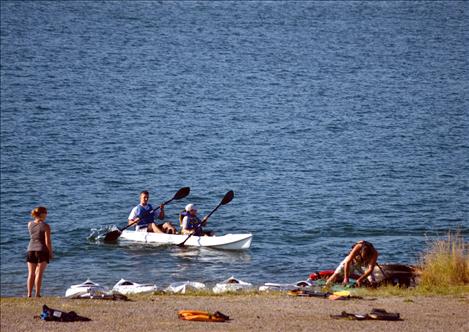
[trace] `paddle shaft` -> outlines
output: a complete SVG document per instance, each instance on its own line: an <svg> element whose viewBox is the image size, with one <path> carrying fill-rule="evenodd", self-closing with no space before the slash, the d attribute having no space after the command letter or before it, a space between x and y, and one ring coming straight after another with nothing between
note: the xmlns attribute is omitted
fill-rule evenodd
<svg viewBox="0 0 469 332"><path fill-rule="evenodd" d="M206 220L209 220L207 219L211 217L210 216L223 204L220 202L215 209L212 210L209 214L208 216L207 214Z"/></svg>
<svg viewBox="0 0 469 332"><path fill-rule="evenodd" d="M189 234L188 237L181 243L177 245L181 247L182 247L191 236L195 234L197 230L201 227L201 223L199 223L196 228L195 228L193 233ZM207 219L205 220L208 220L208 216Z"/></svg>
<svg viewBox="0 0 469 332"><path fill-rule="evenodd" d="M137 220L129 224L121 229L120 230L121 232L126 229L134 225L140 221L140 217L139 220ZM148 213L150 214L155 212L159 210L160 208L160 206L159 206L154 209L149 211ZM165 205L169 203L174 200L174 196L173 198L163 203L162 205Z"/></svg>

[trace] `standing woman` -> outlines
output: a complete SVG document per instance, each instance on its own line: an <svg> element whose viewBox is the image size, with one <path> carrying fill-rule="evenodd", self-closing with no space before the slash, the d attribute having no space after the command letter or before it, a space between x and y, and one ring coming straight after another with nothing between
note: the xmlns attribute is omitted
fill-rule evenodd
<svg viewBox="0 0 469 332"><path fill-rule="evenodd" d="M32 291L34 285L35 287L35 293L36 297L40 297L41 285L44 271L53 255L52 247L50 226L45 222L47 215L47 208L40 206L32 210L31 214L34 219L28 223L28 228L30 235L30 240L27 254L28 276L27 285L28 297L32 297Z"/></svg>

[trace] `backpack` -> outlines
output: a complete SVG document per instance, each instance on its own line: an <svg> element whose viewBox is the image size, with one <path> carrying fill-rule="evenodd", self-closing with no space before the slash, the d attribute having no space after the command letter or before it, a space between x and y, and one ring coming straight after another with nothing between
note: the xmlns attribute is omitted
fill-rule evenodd
<svg viewBox="0 0 469 332"><path fill-rule="evenodd" d="M43 310L40 316L40 319L47 321L73 322L78 321L89 321L92 320L86 317L80 316L73 311L67 312L69 313L65 312L59 310L53 309L44 304L43 306Z"/></svg>

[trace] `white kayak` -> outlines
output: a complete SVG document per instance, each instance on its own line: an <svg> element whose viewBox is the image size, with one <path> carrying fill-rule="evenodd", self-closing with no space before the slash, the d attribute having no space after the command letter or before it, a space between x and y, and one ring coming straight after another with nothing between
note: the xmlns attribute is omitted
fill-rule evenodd
<svg viewBox="0 0 469 332"><path fill-rule="evenodd" d="M249 249L252 241L252 234L249 233L245 234L228 234L220 236L192 236L183 244L187 246L204 247L231 250ZM177 245L183 242L187 239L188 235L176 235L170 234L146 232L145 230L141 231L124 230L120 237L127 240L139 242L148 243L167 245Z"/></svg>
<svg viewBox="0 0 469 332"><path fill-rule="evenodd" d="M95 293L106 292L110 290L108 288L97 283L95 283L89 279L86 280L86 281L80 284L70 286L66 291L65 296L68 298L79 298L91 293Z"/></svg>
<svg viewBox="0 0 469 332"><path fill-rule="evenodd" d="M139 294L152 293L156 291L157 291L157 286L153 284L141 284L123 279L119 280L114 286L112 290L119 293L126 295L135 294Z"/></svg>
<svg viewBox="0 0 469 332"><path fill-rule="evenodd" d="M253 285L251 283L240 280L232 276L226 280L220 283L217 283L213 289L213 292L217 294L229 292L235 292L252 290L253 289Z"/></svg>
<svg viewBox="0 0 469 332"><path fill-rule="evenodd" d="M313 285L311 282L307 281L299 281L294 284L283 283L266 283L263 285L259 287L259 291L267 292L270 291L287 291L299 289L307 287L312 287Z"/></svg>
<svg viewBox="0 0 469 332"><path fill-rule="evenodd" d="M184 281L186 282L176 282L169 285L165 290L165 292L171 293L175 293L186 294L187 292L204 290L206 289L206 285L204 283L198 282Z"/></svg>

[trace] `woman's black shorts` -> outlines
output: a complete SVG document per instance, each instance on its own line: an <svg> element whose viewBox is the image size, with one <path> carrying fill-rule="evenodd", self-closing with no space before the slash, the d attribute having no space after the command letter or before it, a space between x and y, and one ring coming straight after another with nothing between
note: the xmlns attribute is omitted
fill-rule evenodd
<svg viewBox="0 0 469 332"><path fill-rule="evenodd" d="M30 263L37 264L42 262L46 262L49 263L49 254L48 250L44 250L42 251L29 251L27 252L26 261Z"/></svg>

